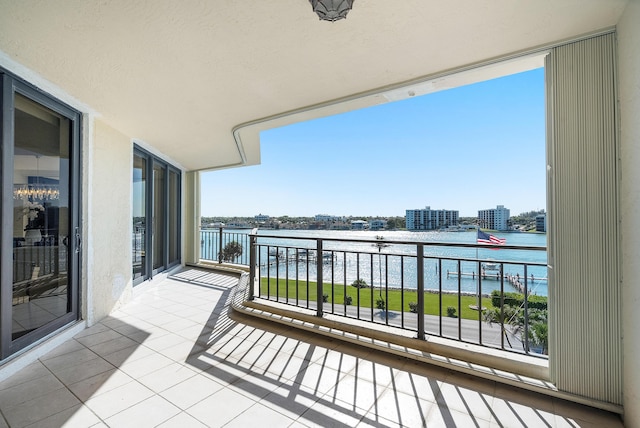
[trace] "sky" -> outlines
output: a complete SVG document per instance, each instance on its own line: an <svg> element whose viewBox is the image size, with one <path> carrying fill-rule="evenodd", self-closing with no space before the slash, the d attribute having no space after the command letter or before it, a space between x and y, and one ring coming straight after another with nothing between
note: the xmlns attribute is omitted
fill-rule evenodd
<svg viewBox="0 0 640 428"><path fill-rule="evenodd" d="M514 215L533 210L546 209L544 70L531 71L337 115L261 132L261 165L203 173L201 182L202 196L201 214L206 217L252 217L259 214L272 216L311 217L320 214L343 216L404 216L406 210L424 208L458 210L461 217L476 217L478 210L504 205Z"/></svg>

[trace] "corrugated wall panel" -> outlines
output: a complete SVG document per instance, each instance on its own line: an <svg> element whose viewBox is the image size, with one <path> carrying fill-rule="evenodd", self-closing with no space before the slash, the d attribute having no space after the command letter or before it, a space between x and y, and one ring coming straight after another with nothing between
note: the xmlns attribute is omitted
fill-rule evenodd
<svg viewBox="0 0 640 428"><path fill-rule="evenodd" d="M615 70L615 34L611 33L554 48L546 59L548 194L550 329L550 369L553 381L560 390L615 404L622 402L619 244L618 163Z"/></svg>

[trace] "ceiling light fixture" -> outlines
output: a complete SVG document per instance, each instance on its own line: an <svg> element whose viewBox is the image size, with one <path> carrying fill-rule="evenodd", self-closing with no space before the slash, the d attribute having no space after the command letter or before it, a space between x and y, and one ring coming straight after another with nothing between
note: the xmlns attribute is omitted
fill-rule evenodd
<svg viewBox="0 0 640 428"><path fill-rule="evenodd" d="M345 18L350 9L351 11L354 0L309 0L315 13L319 16L320 20L325 20L333 22Z"/></svg>
<svg viewBox="0 0 640 428"><path fill-rule="evenodd" d="M60 196L59 190L57 186L49 184L48 185L40 184L39 161L40 156L36 154L36 182L32 184L14 185L13 198L31 201L37 200L41 200L45 201L50 200L57 200Z"/></svg>

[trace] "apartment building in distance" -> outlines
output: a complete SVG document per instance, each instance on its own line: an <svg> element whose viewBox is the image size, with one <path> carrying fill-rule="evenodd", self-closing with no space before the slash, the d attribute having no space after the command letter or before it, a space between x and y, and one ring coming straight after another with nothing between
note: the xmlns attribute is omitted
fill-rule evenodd
<svg viewBox="0 0 640 428"><path fill-rule="evenodd" d="M458 224L459 216L459 211L455 210L433 210L428 206L423 209L416 209L406 210L406 218L405 216L407 230L435 230L444 227L454 226Z"/></svg>
<svg viewBox="0 0 640 428"><path fill-rule="evenodd" d="M481 228L504 231L509 229L508 222L510 215L510 210L506 208L502 205L498 205L495 209L478 210L478 223Z"/></svg>

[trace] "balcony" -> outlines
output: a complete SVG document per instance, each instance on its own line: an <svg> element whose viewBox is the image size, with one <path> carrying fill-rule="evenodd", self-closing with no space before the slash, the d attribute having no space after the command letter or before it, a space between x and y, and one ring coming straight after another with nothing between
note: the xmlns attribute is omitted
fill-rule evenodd
<svg viewBox="0 0 640 428"><path fill-rule="evenodd" d="M175 272L164 280L142 285L131 302L111 314L0 384L0 426L18 427L85 426L181 426L250 426L258 421L269 427L308 426L345 426L408 427L425 426L622 426L618 415L476 377L320 335L311 335L291 325L283 325L239 312L246 298L248 275L193 267Z"/></svg>

